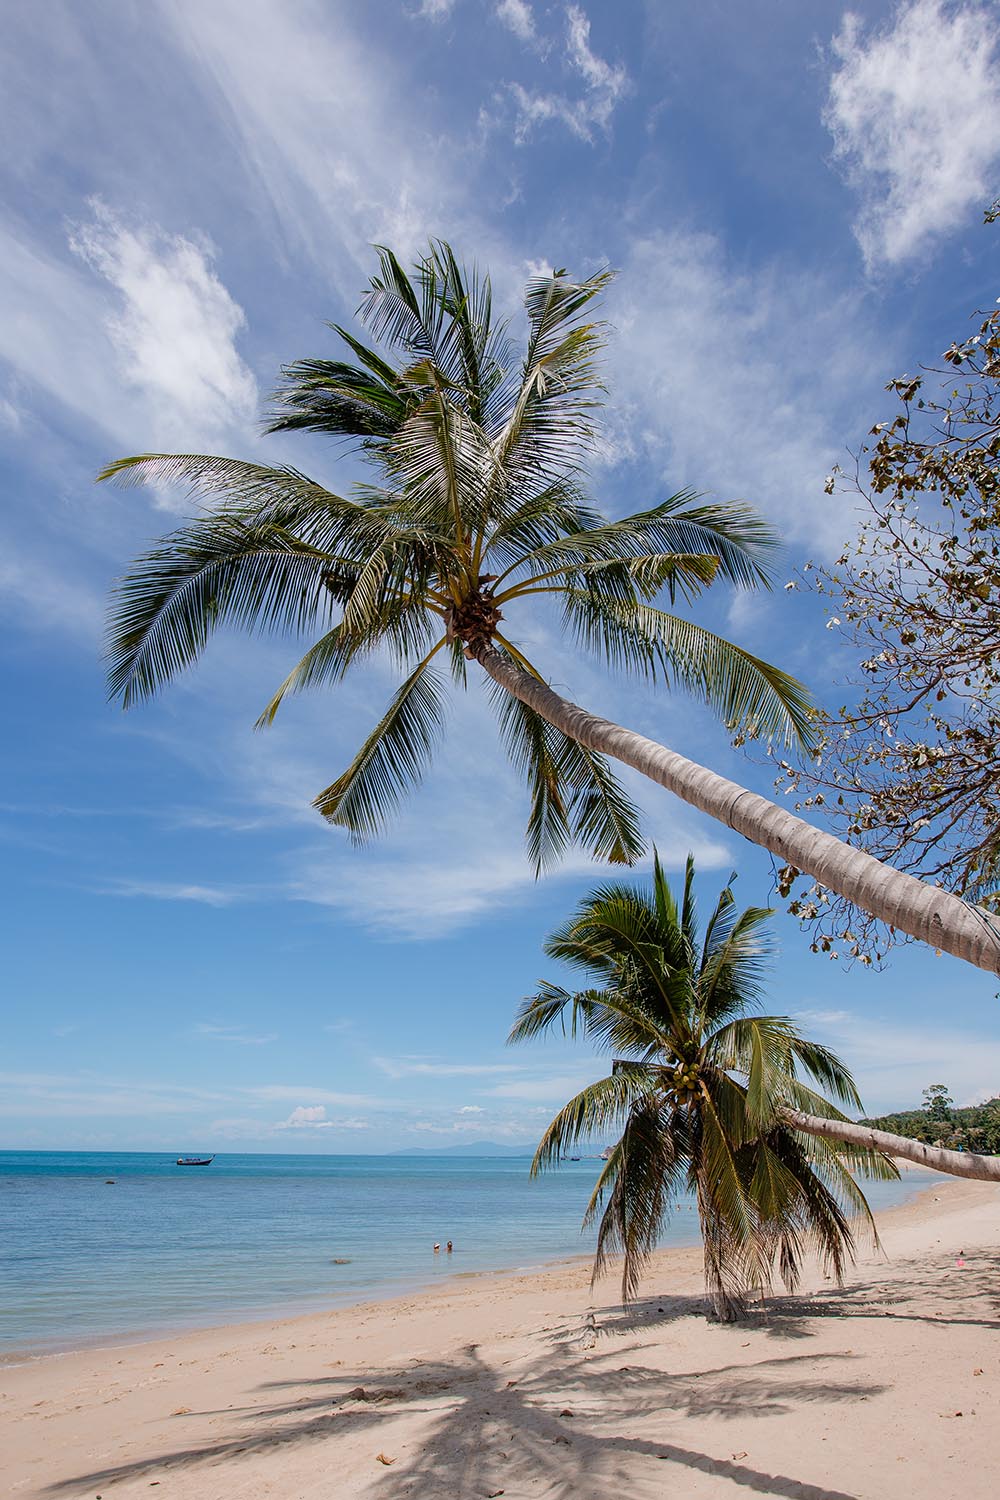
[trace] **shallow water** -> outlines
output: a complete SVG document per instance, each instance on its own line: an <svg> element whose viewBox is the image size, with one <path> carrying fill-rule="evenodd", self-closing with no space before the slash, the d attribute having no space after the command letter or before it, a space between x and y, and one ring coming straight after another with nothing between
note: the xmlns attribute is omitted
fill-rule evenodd
<svg viewBox="0 0 1000 1500"><path fill-rule="evenodd" d="M220 1324L384 1297L467 1272L526 1268L593 1250L593 1232L580 1233L583 1212L600 1168L598 1160L568 1162L536 1182L528 1177L529 1158L219 1155L209 1168L179 1168L163 1153L0 1153L0 1353L61 1350L188 1326ZM928 1183L923 1173L910 1173L900 1183L868 1185L873 1208L903 1202ZM699 1239L692 1204L683 1199L673 1213L662 1244L691 1245ZM450 1238L456 1248L450 1257L443 1248Z"/></svg>

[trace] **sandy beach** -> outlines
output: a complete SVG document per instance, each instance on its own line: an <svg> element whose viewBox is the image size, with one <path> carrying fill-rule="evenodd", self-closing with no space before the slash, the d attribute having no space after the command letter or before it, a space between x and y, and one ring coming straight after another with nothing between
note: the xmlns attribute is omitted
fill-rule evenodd
<svg viewBox="0 0 1000 1500"><path fill-rule="evenodd" d="M840 1290L813 1269L794 1298L777 1298L747 1324L725 1327L706 1322L698 1250L669 1250L656 1257L639 1302L623 1313L610 1280L590 1292L588 1267L578 1263L527 1276L457 1276L445 1289L320 1315L200 1331L114 1349L88 1350L0 1368L4 1494L20 1497L134 1497L156 1488L177 1500L327 1500L331 1497L588 1500L600 1497L735 1497L745 1493L797 1500L983 1500L996 1494L1000 1451L1000 1193L997 1186L929 1177L928 1191L879 1217L886 1257L865 1254Z"/></svg>

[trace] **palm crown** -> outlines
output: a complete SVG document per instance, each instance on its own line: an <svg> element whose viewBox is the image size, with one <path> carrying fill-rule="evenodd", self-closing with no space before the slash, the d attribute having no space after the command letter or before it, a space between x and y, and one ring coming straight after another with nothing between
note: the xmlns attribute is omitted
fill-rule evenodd
<svg viewBox="0 0 1000 1500"><path fill-rule="evenodd" d="M618 883L597 889L545 944L548 955L584 972L592 986L575 993L546 982L521 1006L509 1040L522 1042L559 1024L615 1055L611 1074L583 1090L555 1116L538 1147L532 1171L551 1166L576 1143L621 1131L599 1178L587 1212L587 1221L599 1218L595 1279L613 1252L623 1252L622 1299L634 1296L644 1264L663 1228L674 1197L685 1189L695 1193L703 1232L706 1279L720 1317L739 1314L749 1290L769 1286L775 1264L789 1289L797 1283L804 1243L814 1239L838 1277L855 1244L847 1211L862 1215L874 1236L872 1218L851 1170L884 1178L898 1175L887 1157L801 1134L782 1122L783 1108L843 1120L837 1106L805 1080L809 1077L834 1100L861 1109L855 1085L844 1065L829 1049L802 1037L790 1019L758 1014L769 952L764 927L771 911L752 907L738 913L729 885L722 892L700 937L693 892L694 864L689 856L681 900L677 903L657 858L650 890Z"/></svg>
<svg viewBox="0 0 1000 1500"><path fill-rule="evenodd" d="M386 248L359 311L381 352L336 326L350 360L302 359L286 369L268 431L313 430L353 439L373 465L376 481L341 497L295 470L212 456L145 454L111 463L100 477L184 485L210 508L139 559L118 586L109 639L111 691L127 708L191 664L220 624L315 637L260 717L268 724L287 694L333 683L381 648L397 658L406 677L346 771L315 799L320 812L359 841L374 834L425 769L444 724L447 693L440 663L464 686L467 661L491 648L539 679L504 617L539 594L554 597L576 642L626 670L690 690L718 711L733 732L807 739L810 710L805 691L792 678L696 623L653 605L659 593L689 601L719 578L744 589L767 586L775 536L747 505L702 503L687 490L622 520L607 521L582 493L581 474L602 392L597 361L605 331L585 317L611 277L606 271L577 284L560 271L533 279L526 288L527 345L518 359L505 324L493 315L489 278L464 271L447 245L435 242L410 277ZM489 680L504 744L531 787L528 847L538 869L576 839L599 858L630 864L642 850L636 811L604 757L576 742Z"/></svg>

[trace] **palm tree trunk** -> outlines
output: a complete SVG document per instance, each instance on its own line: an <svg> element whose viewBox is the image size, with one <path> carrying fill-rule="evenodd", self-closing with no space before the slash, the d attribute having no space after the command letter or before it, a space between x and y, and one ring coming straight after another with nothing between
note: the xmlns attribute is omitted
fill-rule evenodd
<svg viewBox="0 0 1000 1500"><path fill-rule="evenodd" d="M782 1121L804 1133L839 1141L868 1150L875 1150L894 1157L900 1157L939 1172L974 1179L1000 1182L1000 1156L988 1156L949 1150L874 1129L866 1125L820 1117L789 1109L781 1110Z"/></svg>
<svg viewBox="0 0 1000 1500"><path fill-rule="evenodd" d="M992 973L1000 973L1000 934L987 913L954 895L885 864L786 811L769 800L632 731L594 715L557 694L547 684L528 674L486 642L476 642L469 650L492 679L573 740L628 765L747 838L890 926Z"/></svg>

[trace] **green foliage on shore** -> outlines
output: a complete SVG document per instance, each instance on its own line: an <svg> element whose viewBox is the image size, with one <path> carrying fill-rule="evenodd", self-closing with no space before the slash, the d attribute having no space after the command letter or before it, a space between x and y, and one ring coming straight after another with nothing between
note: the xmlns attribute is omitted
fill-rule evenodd
<svg viewBox="0 0 1000 1500"><path fill-rule="evenodd" d="M866 1119L861 1122L877 1129L949 1149L962 1149L984 1154L1000 1154L1000 1094L979 1105L961 1108L948 1107L942 1114L926 1105L922 1108Z"/></svg>

